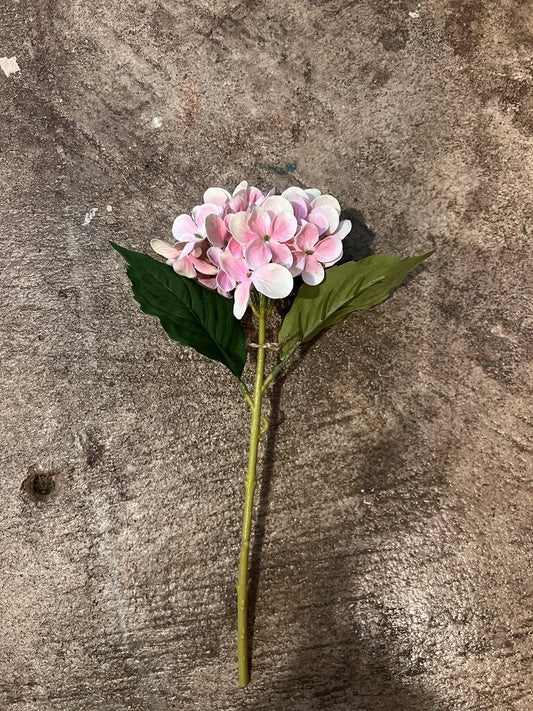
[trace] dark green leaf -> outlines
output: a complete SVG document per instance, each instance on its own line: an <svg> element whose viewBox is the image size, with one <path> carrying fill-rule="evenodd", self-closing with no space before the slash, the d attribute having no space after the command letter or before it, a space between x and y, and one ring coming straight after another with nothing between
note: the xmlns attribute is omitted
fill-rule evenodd
<svg viewBox="0 0 533 711"><path fill-rule="evenodd" d="M430 252L420 256L409 257L404 259L390 255L373 255L356 262L350 262L326 270L326 276L323 282L316 286L302 285L290 310L284 319L279 338L283 344L280 350L282 360L290 354L298 344L308 342L320 332L345 320L352 311L369 309L385 300L390 294L392 290L400 285L409 272L434 253Z"/></svg>
<svg viewBox="0 0 533 711"><path fill-rule="evenodd" d="M247 355L246 340L239 321L232 314L233 302L185 277L178 275L167 265L144 254L128 250L112 242L112 247L123 256L128 265L127 272L131 282L135 299L139 302L143 312L158 317L164 329L170 338L186 346L192 347L202 354L227 366L234 375L240 377L243 371Z"/></svg>

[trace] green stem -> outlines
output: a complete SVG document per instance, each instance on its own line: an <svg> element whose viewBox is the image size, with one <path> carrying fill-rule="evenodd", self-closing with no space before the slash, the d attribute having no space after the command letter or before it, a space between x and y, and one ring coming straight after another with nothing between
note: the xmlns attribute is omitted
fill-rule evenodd
<svg viewBox="0 0 533 711"><path fill-rule="evenodd" d="M238 386L246 401L250 407L253 412L253 401L251 396L245 383L239 378L237 378Z"/></svg>
<svg viewBox="0 0 533 711"><path fill-rule="evenodd" d="M237 378L239 388L250 408L253 412L254 407L253 400L247 388L245 383L239 378ZM269 429L269 421L266 417L262 417L262 426L260 432L260 437L264 435ZM263 386L263 393L265 388Z"/></svg>
<svg viewBox="0 0 533 711"><path fill-rule="evenodd" d="M248 685L250 677L248 650L248 567L254 490L256 485L256 474L259 438L261 431L261 409L265 362L265 348L258 348L257 363L254 390L250 435L249 456L245 482L245 496L237 593L238 617L238 662L239 686L244 687ZM257 314L259 320L258 345L265 344L267 304L266 298L260 294Z"/></svg>
<svg viewBox="0 0 533 711"><path fill-rule="evenodd" d="M263 394L265 391L285 366L290 357L298 347L301 344L298 342L293 346L285 356L277 365L267 377L264 381L262 390Z"/></svg>

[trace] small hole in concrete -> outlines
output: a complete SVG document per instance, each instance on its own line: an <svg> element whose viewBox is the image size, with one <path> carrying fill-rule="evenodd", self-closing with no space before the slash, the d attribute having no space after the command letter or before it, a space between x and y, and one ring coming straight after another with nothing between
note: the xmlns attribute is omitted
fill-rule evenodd
<svg viewBox="0 0 533 711"><path fill-rule="evenodd" d="M35 475L33 482L33 490L36 494L45 496L51 494L55 487L55 475L48 473L40 473Z"/></svg>
<svg viewBox="0 0 533 711"><path fill-rule="evenodd" d="M56 486L57 472L53 471L42 471L30 466L28 474L22 483L21 488L24 491L31 497L37 500L43 500L50 496L55 490Z"/></svg>

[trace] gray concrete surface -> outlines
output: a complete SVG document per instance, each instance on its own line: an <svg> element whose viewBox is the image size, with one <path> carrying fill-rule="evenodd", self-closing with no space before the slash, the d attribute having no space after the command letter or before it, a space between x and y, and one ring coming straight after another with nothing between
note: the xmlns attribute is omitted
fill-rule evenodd
<svg viewBox="0 0 533 711"><path fill-rule="evenodd" d="M1 0L0 56L17 57L21 73L0 77L2 365L0 708L11 711L428 711L526 711L533 707L531 684L531 351L531 241L532 15L525 0L432 0L229 1ZM246 692L235 687L235 586L248 412L224 369L168 341L156 321L141 314L132 298L123 265L107 240L144 250L152 237L168 237L173 216L195 204L208 184L233 185L244 177L265 189L296 184L329 190L367 222L350 249L406 255L438 247L433 260L385 305L327 334L298 360L270 398L274 427L265 446L254 549L255 613L252 684ZM53 478L54 493L32 494L40 473Z"/></svg>

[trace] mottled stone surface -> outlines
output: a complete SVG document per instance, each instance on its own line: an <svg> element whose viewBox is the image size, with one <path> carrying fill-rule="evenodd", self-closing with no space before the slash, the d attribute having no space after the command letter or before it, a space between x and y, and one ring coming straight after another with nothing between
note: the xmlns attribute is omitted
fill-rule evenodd
<svg viewBox="0 0 533 711"><path fill-rule="evenodd" d="M527 711L533 707L531 684L531 405L532 269L531 244L532 14L526 0L331 1L142 0L1 0L0 56L16 56L21 73L0 77L1 249L1 569L0 708L4 711L486 711ZM253 564L256 600L253 682L246 692L236 688L234 641L236 573L248 412L226 371L168 340L157 322L141 314L130 293L124 266L107 241L144 250L150 237L167 237L174 215L195 205L208 184L232 186L243 177L264 188L303 185L329 190L364 221L348 247L353 256L375 251L405 255L438 248L432 260L386 304L329 332L296 361L271 397L273 429L264 449Z"/></svg>

